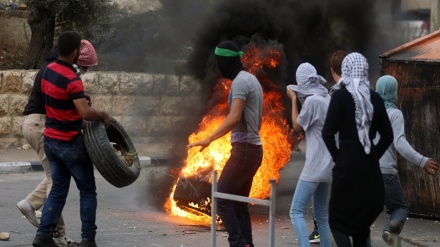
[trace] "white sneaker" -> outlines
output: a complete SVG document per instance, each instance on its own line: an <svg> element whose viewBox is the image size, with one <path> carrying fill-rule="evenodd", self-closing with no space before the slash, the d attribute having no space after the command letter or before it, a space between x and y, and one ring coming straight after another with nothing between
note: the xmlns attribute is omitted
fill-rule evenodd
<svg viewBox="0 0 440 247"><path fill-rule="evenodd" d="M37 219L36 215L35 210L30 203L26 200L21 200L17 205L17 207L20 211L26 218L30 223L36 227L40 226L39 225L39 221Z"/></svg>
<svg viewBox="0 0 440 247"><path fill-rule="evenodd" d="M53 238L53 239L58 246L76 246L77 243L76 242L65 235L64 236L56 237L58 238Z"/></svg>

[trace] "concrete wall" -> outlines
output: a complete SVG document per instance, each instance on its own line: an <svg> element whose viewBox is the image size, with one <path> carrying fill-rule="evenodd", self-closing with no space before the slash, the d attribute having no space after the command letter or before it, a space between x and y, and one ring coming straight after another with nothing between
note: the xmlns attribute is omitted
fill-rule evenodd
<svg viewBox="0 0 440 247"><path fill-rule="evenodd" d="M82 77L86 92L92 96L93 107L108 111L115 119L119 121L135 144L144 145L160 143L167 146L171 146L187 123L199 115L198 109L203 107L201 92L202 90L200 84L190 77L181 77L170 75L115 72L89 72ZM26 143L21 133L22 113L24 108L27 103L37 71L21 70L0 71L0 148L17 148Z"/></svg>
<svg viewBox="0 0 440 247"><path fill-rule="evenodd" d="M0 49L5 49L11 52L18 52L22 55L26 53L26 49L28 48L31 36L31 30L27 22L28 11L20 11L16 10L14 11L10 11L0 10Z"/></svg>

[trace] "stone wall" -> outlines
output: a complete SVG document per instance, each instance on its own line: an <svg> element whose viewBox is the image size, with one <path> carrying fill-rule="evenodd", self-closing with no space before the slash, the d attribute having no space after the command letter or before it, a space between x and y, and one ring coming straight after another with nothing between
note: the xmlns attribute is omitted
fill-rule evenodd
<svg viewBox="0 0 440 247"><path fill-rule="evenodd" d="M92 96L93 107L108 111L115 119L119 121L136 145L161 144L168 146L172 145L178 135L182 133L182 129L190 123L193 127L203 105L202 89L199 83L189 77L159 74L128 73L120 72L89 72L82 77L84 83L85 91ZM0 71L0 148L17 148L26 143L21 133L21 124L23 119L22 112L27 102L37 71L21 70Z"/></svg>
<svg viewBox="0 0 440 247"><path fill-rule="evenodd" d="M11 52L17 52L21 54L25 54L30 42L31 34L31 30L27 22L28 11L24 11L14 10L15 11L7 10L0 10L0 49L5 49Z"/></svg>

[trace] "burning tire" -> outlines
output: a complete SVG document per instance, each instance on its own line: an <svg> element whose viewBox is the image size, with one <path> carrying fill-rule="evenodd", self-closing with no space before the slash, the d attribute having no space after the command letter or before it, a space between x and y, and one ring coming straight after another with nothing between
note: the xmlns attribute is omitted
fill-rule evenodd
<svg viewBox="0 0 440 247"><path fill-rule="evenodd" d="M130 185L139 177L140 171L140 162L135 148L128 135L122 127L113 117L109 128L105 128L104 122L92 121L87 124L84 130L84 140L87 151L96 168L107 181L113 185L119 188Z"/></svg>

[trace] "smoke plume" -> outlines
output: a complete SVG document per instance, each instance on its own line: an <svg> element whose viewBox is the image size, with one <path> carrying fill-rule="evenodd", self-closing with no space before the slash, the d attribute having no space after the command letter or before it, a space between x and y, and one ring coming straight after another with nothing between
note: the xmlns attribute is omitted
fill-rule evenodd
<svg viewBox="0 0 440 247"><path fill-rule="evenodd" d="M193 75L201 79L206 78L206 62L219 42L226 39L232 40L242 47L248 43L254 34L259 34L264 40L274 40L284 45L287 62L288 83L295 83L292 77L298 65L302 62L309 62L317 68L318 72L329 77L328 60L331 53L338 49L363 53L370 61L376 59L378 54L369 54L375 37L377 35L372 8L374 1L370 0L364 1L326 0L328 1L314 0L310 1L280 0L243 0L239 1L227 0L219 3L202 23L205 23L198 31L193 42L195 51L190 55L188 64Z"/></svg>
<svg viewBox="0 0 440 247"><path fill-rule="evenodd" d="M308 62L314 65L320 74L330 80L329 59L332 52L339 49L359 52L365 55L370 63L370 74L378 73L377 69L379 50L379 33L374 23L375 17L373 10L374 0L310 0L306 1L294 0L232 0L218 1L213 7L209 4L213 1L191 0L164 0L162 9L154 13L149 12L132 17L122 24L119 30L118 39L112 40L111 51L118 54L118 60L107 66L120 66L133 67L137 71L147 71L171 73L189 73L201 82L209 107L215 104L215 95L211 90L219 75L215 67L213 52L215 47L220 41L228 39L235 42L243 49L252 42L272 44L283 47L284 63L281 69L269 75L280 85L295 83L295 72L298 65L303 62ZM169 176L165 179L152 179L146 193L155 205L162 206L168 197L185 159L187 138L195 129L199 119L183 125L182 131L176 138L176 149L169 162ZM168 65L158 62L158 58L173 60L179 59L186 60L187 70L177 66L168 66L172 71L158 71L159 67Z"/></svg>

